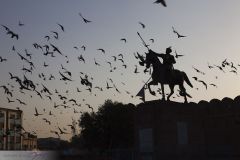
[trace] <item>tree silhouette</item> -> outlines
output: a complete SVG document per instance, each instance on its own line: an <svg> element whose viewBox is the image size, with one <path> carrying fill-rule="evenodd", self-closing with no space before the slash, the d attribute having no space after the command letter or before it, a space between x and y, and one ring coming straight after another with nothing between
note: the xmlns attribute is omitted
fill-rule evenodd
<svg viewBox="0 0 240 160"><path fill-rule="evenodd" d="M95 114L94 112L88 113L86 112L82 114L79 121L79 125L81 129L81 132L77 139L75 138L76 142L78 138L78 141L83 144L84 148L90 149L103 149L124 148L128 148L133 147L134 141L134 116L135 106L132 104L124 104L116 102L112 102L111 100L106 100L104 104L100 106L98 111Z"/></svg>

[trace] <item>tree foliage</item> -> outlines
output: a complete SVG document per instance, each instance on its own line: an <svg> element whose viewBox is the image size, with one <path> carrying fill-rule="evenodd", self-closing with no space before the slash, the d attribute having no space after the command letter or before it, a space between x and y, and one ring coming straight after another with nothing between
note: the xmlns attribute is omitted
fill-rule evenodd
<svg viewBox="0 0 240 160"><path fill-rule="evenodd" d="M100 106L98 112L86 113L82 114L79 121L79 125L81 129L81 134L80 132L79 138L86 148L91 149L95 148L100 149L124 148L132 147L134 144L134 116L135 106L132 104L124 104L116 102L112 102L111 100L106 100L104 104Z"/></svg>

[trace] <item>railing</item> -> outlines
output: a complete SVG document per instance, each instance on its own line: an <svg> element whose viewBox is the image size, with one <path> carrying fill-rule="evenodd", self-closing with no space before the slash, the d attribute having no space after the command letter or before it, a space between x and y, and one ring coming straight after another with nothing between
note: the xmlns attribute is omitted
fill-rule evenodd
<svg viewBox="0 0 240 160"><path fill-rule="evenodd" d="M21 124L21 120L20 119L16 119L15 122L15 124Z"/></svg>
<svg viewBox="0 0 240 160"><path fill-rule="evenodd" d="M5 117L0 117L0 122L4 122L5 121Z"/></svg>
<svg viewBox="0 0 240 160"><path fill-rule="evenodd" d="M15 123L15 119L9 119L10 124L14 124Z"/></svg>
<svg viewBox="0 0 240 160"><path fill-rule="evenodd" d="M0 132L0 136L3 136L4 134L4 129L1 129Z"/></svg>

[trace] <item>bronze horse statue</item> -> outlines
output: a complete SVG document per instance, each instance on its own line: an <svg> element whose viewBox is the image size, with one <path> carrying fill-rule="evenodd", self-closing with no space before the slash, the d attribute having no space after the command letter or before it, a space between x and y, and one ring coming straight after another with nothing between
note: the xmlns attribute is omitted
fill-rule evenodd
<svg viewBox="0 0 240 160"><path fill-rule="evenodd" d="M155 92L151 90L150 86L152 85L156 85L159 83L161 84L162 94L162 99L165 100L164 88L164 84L168 84L171 92L170 93L167 98L168 102L170 99L170 98L174 92L174 87L175 85L179 85L180 93L178 93L182 96L184 96L185 103L187 103L187 96L191 98L192 97L188 94L187 93L185 88L184 87L184 81L191 87L193 87L185 72L175 69L171 72L173 73L166 73L165 74L166 70L164 66L158 58L156 54L151 50L150 49L148 53L146 53L146 58L144 61L145 64L146 62L146 68L149 68L152 63L153 68L152 75L152 81L148 83L148 88L151 94L155 96Z"/></svg>

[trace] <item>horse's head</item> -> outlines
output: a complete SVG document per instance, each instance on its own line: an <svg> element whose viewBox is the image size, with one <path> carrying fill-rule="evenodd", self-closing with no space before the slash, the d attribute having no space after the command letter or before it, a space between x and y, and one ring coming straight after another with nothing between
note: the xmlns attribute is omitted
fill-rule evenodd
<svg viewBox="0 0 240 160"><path fill-rule="evenodd" d="M145 61L146 65L146 69L147 67L148 69L153 61L154 54L152 50L150 50L148 51L150 52L146 53L146 57Z"/></svg>

